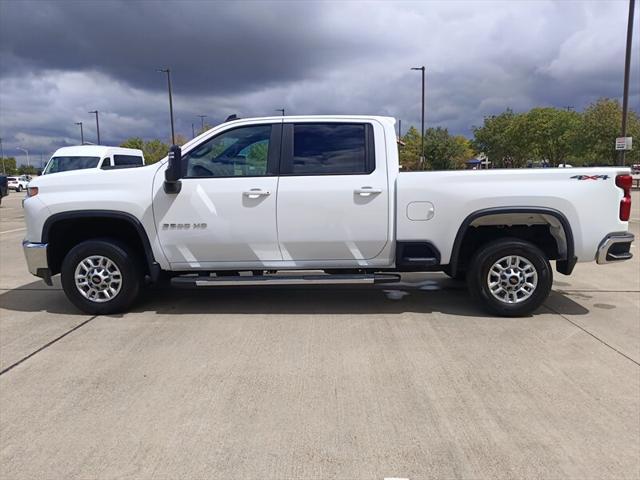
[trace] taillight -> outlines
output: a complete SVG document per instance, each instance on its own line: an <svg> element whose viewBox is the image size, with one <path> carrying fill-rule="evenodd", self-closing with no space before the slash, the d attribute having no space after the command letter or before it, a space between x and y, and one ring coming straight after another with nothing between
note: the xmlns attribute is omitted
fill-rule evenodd
<svg viewBox="0 0 640 480"><path fill-rule="evenodd" d="M623 221L628 221L630 217L631 209L631 189L633 180L631 175L626 174L616 176L616 185L623 190L623 198L620 202L619 213L619 219Z"/></svg>

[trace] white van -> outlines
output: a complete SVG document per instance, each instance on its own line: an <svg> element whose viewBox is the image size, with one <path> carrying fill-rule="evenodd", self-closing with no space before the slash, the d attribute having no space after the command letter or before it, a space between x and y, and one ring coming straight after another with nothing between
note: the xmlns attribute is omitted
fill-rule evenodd
<svg viewBox="0 0 640 480"><path fill-rule="evenodd" d="M138 149L105 146L88 145L65 147L58 149L47 163L42 174L49 174L75 170L96 168L100 169L127 168L141 166L145 164L144 157L142 151Z"/></svg>

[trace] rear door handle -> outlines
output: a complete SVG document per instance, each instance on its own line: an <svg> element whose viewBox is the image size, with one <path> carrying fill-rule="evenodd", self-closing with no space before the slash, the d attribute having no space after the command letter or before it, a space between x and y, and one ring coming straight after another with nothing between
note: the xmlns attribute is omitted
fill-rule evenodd
<svg viewBox="0 0 640 480"><path fill-rule="evenodd" d="M249 198L254 198L252 199L258 198L262 196L269 196L270 192L259 188L255 188L253 189L248 190L250 191L245 191L244 190L243 195Z"/></svg>
<svg viewBox="0 0 640 480"><path fill-rule="evenodd" d="M362 187L354 190L354 193L361 196L370 196L370 195L382 193L382 189L375 189L369 186L364 186Z"/></svg>

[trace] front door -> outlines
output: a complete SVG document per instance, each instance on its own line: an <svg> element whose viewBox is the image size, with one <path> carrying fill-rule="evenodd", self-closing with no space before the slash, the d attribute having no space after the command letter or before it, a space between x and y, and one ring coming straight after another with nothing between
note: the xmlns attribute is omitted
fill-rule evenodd
<svg viewBox="0 0 640 480"><path fill-rule="evenodd" d="M327 261L336 261L343 266L365 266L382 253L389 239L389 202L384 143L381 126L377 132L372 123L317 123L284 123L281 175L278 192L278 230L283 260L322 264ZM374 131L379 134L375 139Z"/></svg>
<svg viewBox="0 0 640 480"><path fill-rule="evenodd" d="M184 177L181 181L181 191L177 194L167 194L162 189L158 190L154 202L154 214L162 247L173 270L184 268L215 268L257 266L265 262L282 260L278 244L276 225L276 197L278 180L276 172L279 157L281 128L279 124L258 124L232 128L212 137L183 155Z"/></svg>

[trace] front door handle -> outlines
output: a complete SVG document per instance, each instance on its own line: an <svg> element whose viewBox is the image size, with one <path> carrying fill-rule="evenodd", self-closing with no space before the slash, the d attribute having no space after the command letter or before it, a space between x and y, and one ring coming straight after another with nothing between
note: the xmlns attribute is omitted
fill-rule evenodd
<svg viewBox="0 0 640 480"><path fill-rule="evenodd" d="M265 196L269 196L271 192L258 188L254 188L247 191L243 191L243 195L251 199L259 198L260 197Z"/></svg>
<svg viewBox="0 0 640 480"><path fill-rule="evenodd" d="M378 194L382 193L382 189L375 189L369 186L364 186L362 187L354 190L354 193L361 196L370 196L374 194Z"/></svg>

